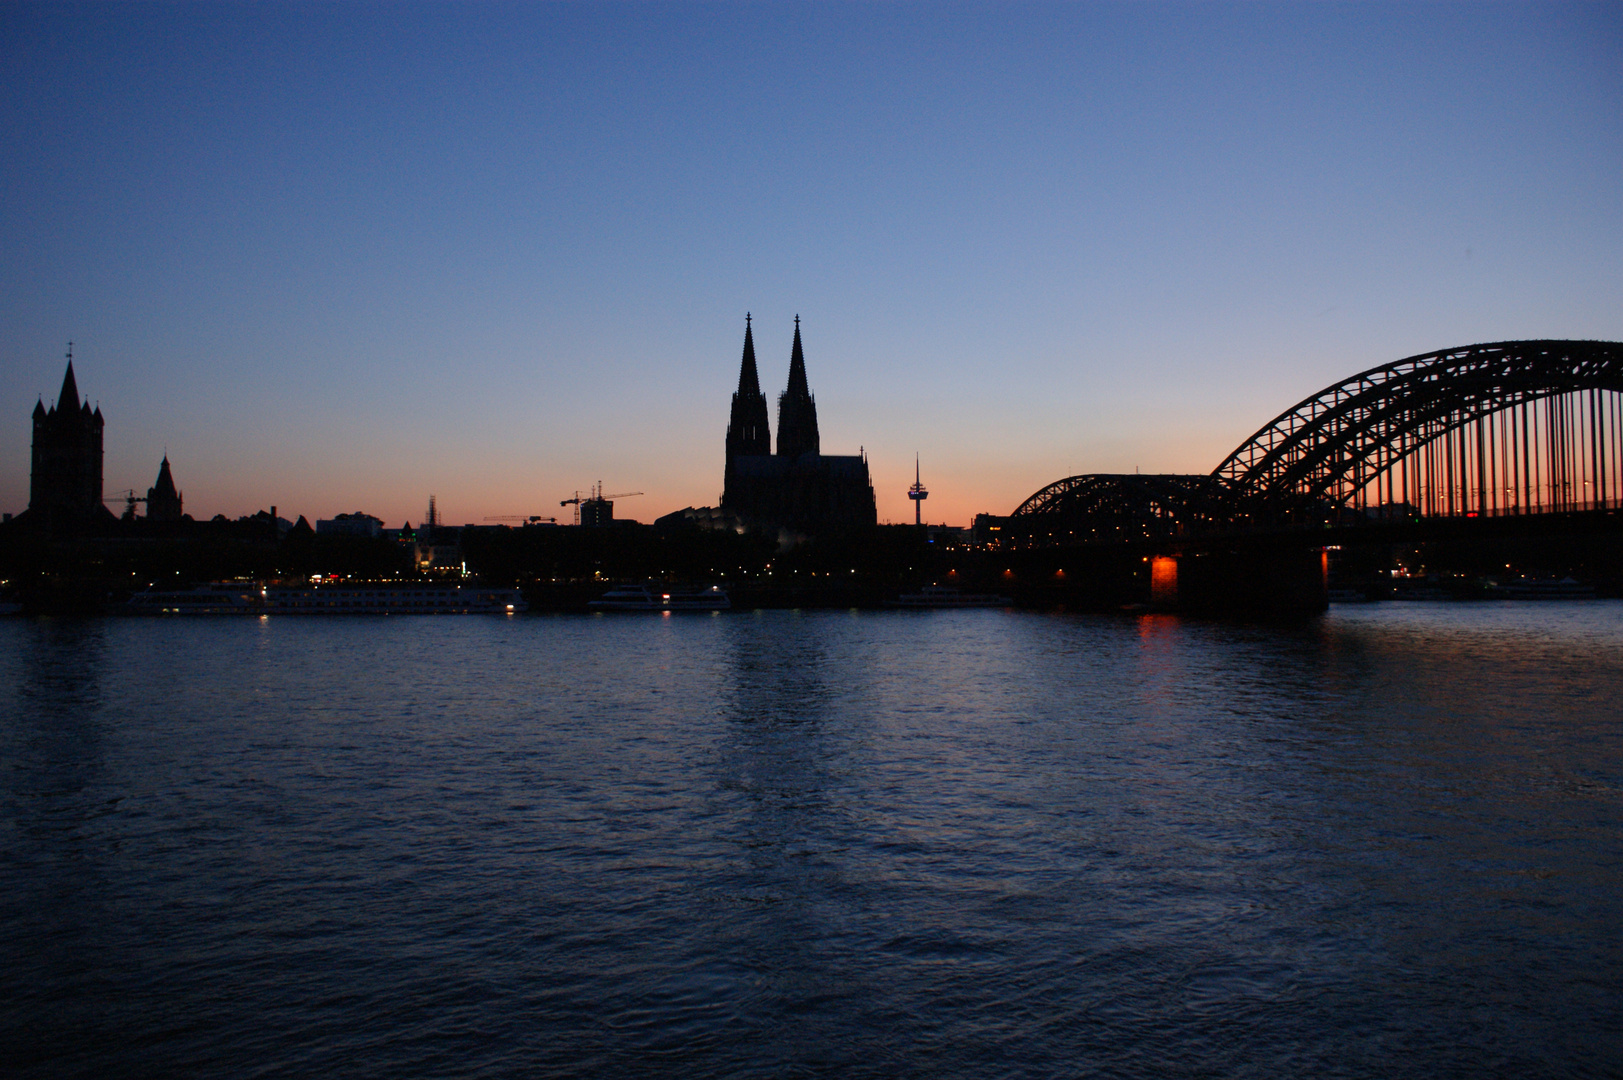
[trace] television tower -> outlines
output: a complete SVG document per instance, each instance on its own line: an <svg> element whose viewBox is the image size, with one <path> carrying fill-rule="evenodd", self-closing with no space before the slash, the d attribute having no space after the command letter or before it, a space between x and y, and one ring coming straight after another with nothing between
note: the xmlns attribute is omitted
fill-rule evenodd
<svg viewBox="0 0 1623 1080"><path fill-rule="evenodd" d="M915 468L915 483L909 488L908 498L914 501L915 509L915 525L922 528L922 501L928 497L928 491L922 484L920 480L918 455L916 453Z"/></svg>

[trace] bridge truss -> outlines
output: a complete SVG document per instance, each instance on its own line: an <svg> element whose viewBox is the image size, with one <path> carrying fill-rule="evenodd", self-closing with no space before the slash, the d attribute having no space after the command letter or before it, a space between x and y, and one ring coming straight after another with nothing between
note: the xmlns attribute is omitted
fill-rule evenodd
<svg viewBox="0 0 1623 1080"><path fill-rule="evenodd" d="M1231 454L1210 476L1089 474L1064 478L1031 495L1011 516L1011 541L1029 546L1154 539L1231 530L1434 517L1513 515L1623 507L1623 343L1551 340L1487 343L1419 355L1367 370L1310 397L1283 413Z"/></svg>
<svg viewBox="0 0 1623 1080"><path fill-rule="evenodd" d="M1086 474L1058 480L1030 496L1011 516L1021 545L1044 546L1099 542L1167 539L1226 524L1231 514L1226 497L1227 484L1219 478L1200 474Z"/></svg>
<svg viewBox="0 0 1623 1080"><path fill-rule="evenodd" d="M1482 344L1420 355L1373 368L1309 397L1265 426L1213 471L1226 484L1237 519L1268 522L1316 522L1349 510L1372 516L1468 516L1574 510L1618 505L1623 489L1623 343L1577 341L1524 341Z"/></svg>

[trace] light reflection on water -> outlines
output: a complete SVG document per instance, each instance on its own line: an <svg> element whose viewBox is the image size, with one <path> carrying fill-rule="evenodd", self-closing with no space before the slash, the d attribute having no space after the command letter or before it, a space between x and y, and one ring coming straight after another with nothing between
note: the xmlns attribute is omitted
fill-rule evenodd
<svg viewBox="0 0 1623 1080"><path fill-rule="evenodd" d="M0 708L0 943L9 962L0 1036L21 1075L1167 1075L1610 1075L1623 1068L1617 927L1623 914L1623 604L1340 606L1320 621L1290 628L997 612L747 613L689 618L182 620L0 623L0 671L17 690Z"/></svg>

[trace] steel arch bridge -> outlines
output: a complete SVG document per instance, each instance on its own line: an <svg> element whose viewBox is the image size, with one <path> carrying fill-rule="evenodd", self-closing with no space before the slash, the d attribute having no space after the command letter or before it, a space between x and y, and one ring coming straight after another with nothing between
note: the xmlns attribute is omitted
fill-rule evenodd
<svg viewBox="0 0 1623 1080"><path fill-rule="evenodd" d="M1614 508L1623 503L1623 342L1538 340L1481 344L1423 354L1370 369L1310 396L1263 427L1207 476L1075 476L1051 484L1027 499L1011 517L1011 525L1033 545L1171 536L1224 530L1316 525L1374 518L1469 517Z"/></svg>
<svg viewBox="0 0 1623 1080"><path fill-rule="evenodd" d="M1576 509L1620 495L1618 392L1623 392L1623 343L1572 341L1523 341L1481 344L1420 355L1367 370L1311 396L1279 416L1231 454L1212 474L1226 481L1237 513L1272 520L1317 516L1333 508L1408 507L1426 515L1485 514L1520 509Z"/></svg>
<svg viewBox="0 0 1623 1080"><path fill-rule="evenodd" d="M1227 484L1219 478L1203 475L1157 474L1086 474L1058 480L1030 496L1010 519L1018 524L1022 543L1039 546L1081 543L1166 539L1225 524L1231 515L1226 497Z"/></svg>

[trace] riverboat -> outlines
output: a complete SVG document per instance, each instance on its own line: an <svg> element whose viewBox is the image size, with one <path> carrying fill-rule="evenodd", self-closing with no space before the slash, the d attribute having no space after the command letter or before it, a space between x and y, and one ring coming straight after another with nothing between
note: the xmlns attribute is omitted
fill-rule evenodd
<svg viewBox="0 0 1623 1080"><path fill-rule="evenodd" d="M897 608L924 608L935 609L958 608L992 608L1012 606L1013 601L1010 597L992 594L964 593L954 586L925 585L918 593L903 594L896 599L885 601L885 606Z"/></svg>
<svg viewBox="0 0 1623 1080"><path fill-rule="evenodd" d="M1487 590L1487 595L1505 599L1532 600L1552 600L1593 599L1597 595L1593 586L1577 581L1569 576L1560 580L1523 578L1519 580L1500 582L1494 588Z"/></svg>
<svg viewBox="0 0 1623 1080"><path fill-rule="evenodd" d="M298 585L269 586L265 591L266 610L275 613L302 614L504 614L526 611L528 606L518 589L438 582L403 583L339 581Z"/></svg>
<svg viewBox="0 0 1623 1080"><path fill-rule="evenodd" d="M189 615L258 614L264 611L263 588L258 582L217 582L182 590L151 589L136 593L116 610L123 614L138 615Z"/></svg>
<svg viewBox="0 0 1623 1080"><path fill-rule="evenodd" d="M654 583L642 585L616 587L588 605L594 611L713 611L730 609L730 600L726 591L717 585L701 588L685 588Z"/></svg>

